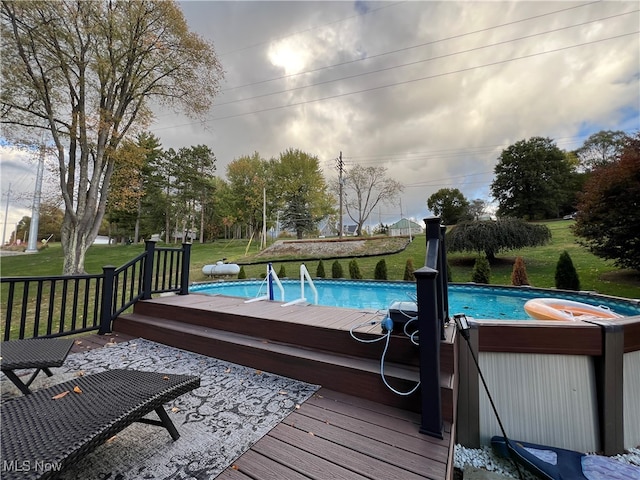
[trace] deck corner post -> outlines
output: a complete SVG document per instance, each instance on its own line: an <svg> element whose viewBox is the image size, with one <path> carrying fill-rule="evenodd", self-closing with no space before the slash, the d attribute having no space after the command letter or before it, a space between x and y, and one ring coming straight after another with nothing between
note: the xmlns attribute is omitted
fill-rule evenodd
<svg viewBox="0 0 640 480"><path fill-rule="evenodd" d="M100 317L100 325L98 333L99 334L103 335L111 332L112 312L112 306L114 303L114 287L115 271L116 267L111 265L107 266L103 266L103 284L101 300Z"/></svg>
<svg viewBox="0 0 640 480"><path fill-rule="evenodd" d="M604 455L610 456L619 454L624 452L624 400L623 396L624 354L624 326L610 321L604 320L585 320L586 322L600 326L602 335L602 355L594 358L595 366L595 375L598 409L598 414L600 434L600 448Z"/></svg>
<svg viewBox="0 0 640 480"><path fill-rule="evenodd" d="M416 279L418 318L418 324L420 343L419 349L421 394L421 421L420 432L439 439L443 439L443 426L440 378L440 323L437 313L437 281L438 271L428 267L422 267L414 272Z"/></svg>
<svg viewBox="0 0 640 480"><path fill-rule="evenodd" d="M458 366L457 413L456 427L457 443L469 448L480 448L480 420L479 393L480 389L479 374L470 350L476 351L476 357L479 350L479 330L477 325L470 323L468 346L458 339Z"/></svg>
<svg viewBox="0 0 640 480"><path fill-rule="evenodd" d="M145 247L146 257L144 261L144 266L142 292L141 299L146 300L151 299L152 283L152 276L154 259L154 255L156 242L152 240L145 240Z"/></svg>
<svg viewBox="0 0 640 480"><path fill-rule="evenodd" d="M191 243L182 243L182 256L180 289L179 294L182 295L189 295L189 277L190 263Z"/></svg>

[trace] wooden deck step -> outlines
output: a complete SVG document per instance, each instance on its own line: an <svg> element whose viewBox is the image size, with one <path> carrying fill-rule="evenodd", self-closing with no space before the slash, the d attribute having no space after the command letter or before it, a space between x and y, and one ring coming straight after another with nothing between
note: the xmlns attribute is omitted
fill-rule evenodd
<svg viewBox="0 0 640 480"><path fill-rule="evenodd" d="M308 331L296 329L296 336L275 334L263 324L261 331L247 328L253 335L211 327L220 325L214 322L206 326L186 320L187 315L183 310L179 316L170 319L136 313L122 316L114 322L114 331L143 338L258 369L294 378L347 394L373 399L379 403L415 412L420 412L420 398L417 392L409 396L399 396L390 391L383 383L380 374L380 358L336 351L335 344L343 342L343 337L349 337L348 332L333 330L333 343L330 339L331 330L322 332L324 340L332 345L331 349L323 349L313 342L301 340L300 336L313 335ZM415 365L397 362L397 358L390 358L385 363L384 370L388 383L400 391L410 391L419 379L419 371ZM454 373L444 373L441 377L441 388L443 415L445 421L452 422L454 409ZM360 352L359 343L349 338L348 347ZM272 338L288 338L288 342L276 340ZM163 316L171 316L172 312L163 311ZM316 333L324 329L310 331Z"/></svg>
<svg viewBox="0 0 640 480"><path fill-rule="evenodd" d="M374 398L381 403L413 411L420 411L419 392L408 396L400 396L393 393L384 385L380 375L380 360L385 349L385 374L393 388L403 392L411 390L419 377L419 348L404 334L392 333L387 349L386 340L370 343L359 342L352 337L352 333L362 340L380 339L382 332L380 324L386 313L376 310L342 308L300 304L284 307L282 302L266 301L247 303L244 298L216 295L189 294L164 296L135 303L134 313L121 316L114 325L115 330L249 366L317 384L341 392L366 398ZM455 409L454 400L457 388L455 377L457 355L454 328L445 328L445 339L440 342L441 391L443 419L453 422Z"/></svg>

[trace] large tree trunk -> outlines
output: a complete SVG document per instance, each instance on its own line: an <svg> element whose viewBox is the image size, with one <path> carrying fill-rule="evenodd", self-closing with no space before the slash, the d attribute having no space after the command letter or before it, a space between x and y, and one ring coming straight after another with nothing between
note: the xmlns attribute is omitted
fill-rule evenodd
<svg viewBox="0 0 640 480"><path fill-rule="evenodd" d="M61 243L64 255L63 268L63 275L72 275L85 274L84 264L86 252L95 239L96 235L90 235L90 228L82 228L73 222L70 215L65 215L61 231Z"/></svg>

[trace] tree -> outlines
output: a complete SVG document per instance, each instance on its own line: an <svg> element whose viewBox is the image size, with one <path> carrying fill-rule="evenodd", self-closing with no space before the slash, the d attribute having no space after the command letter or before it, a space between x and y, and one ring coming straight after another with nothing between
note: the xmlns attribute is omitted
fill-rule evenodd
<svg viewBox="0 0 640 480"><path fill-rule="evenodd" d="M475 199L468 205L468 212L470 219L475 220L480 220L484 214L487 206L486 201L482 199Z"/></svg>
<svg viewBox="0 0 640 480"><path fill-rule="evenodd" d="M439 190L430 196L427 201L427 206L435 215L440 217L443 225L453 225L462 219L467 219L469 211L469 203L460 190L456 188L444 188Z"/></svg>
<svg viewBox="0 0 640 480"><path fill-rule="evenodd" d="M576 220L573 230L582 245L586 246L593 254L606 259L611 259L619 267L640 270L640 236L639 232L640 218L640 133L629 139L619 158L608 164L595 168L586 183L580 198Z"/></svg>
<svg viewBox="0 0 640 480"><path fill-rule="evenodd" d="M479 255L475 259L473 270L472 268L472 276L471 281L475 283L484 284L490 284L490 266L489 262L485 256Z"/></svg>
<svg viewBox="0 0 640 480"><path fill-rule="evenodd" d="M571 258L568 252L565 250L560 256L556 266L555 277L555 286L559 289L580 291L580 282L578 274L574 266Z"/></svg>
<svg viewBox="0 0 640 480"><path fill-rule="evenodd" d="M526 270L526 266L524 260L521 256L517 256L513 266L511 278L512 285L516 286L529 285L529 282Z"/></svg>
<svg viewBox="0 0 640 480"><path fill-rule="evenodd" d="M345 208L348 215L357 225L356 235L362 235L363 226L377 205L381 203L392 203L403 190L403 186L398 182L386 176L386 167L364 167L357 165L348 169L344 177Z"/></svg>
<svg viewBox="0 0 640 480"><path fill-rule="evenodd" d="M336 279L343 278L344 278L344 274L342 266L338 260L335 260L332 265L332 278Z"/></svg>
<svg viewBox="0 0 640 480"><path fill-rule="evenodd" d="M271 176L269 163L260 157L259 152L255 152L250 156L244 156L233 160L227 167L226 175L229 187L227 199L231 205L230 211L226 218L226 224L231 225L241 222L247 227L247 236L252 235L261 225L263 214L263 193L268 184L274 184L268 181ZM268 195L268 202L273 203L273 195ZM271 211L267 205L267 212Z"/></svg>
<svg viewBox="0 0 640 480"><path fill-rule="evenodd" d="M200 244L204 242L205 211L207 204L213 200L213 179L216 168L215 164L216 158L212 150L207 145L199 145L180 148L175 159L174 172L175 179L174 184L176 191L180 218L176 220L176 227L182 231L195 230L196 217L199 221L199 236Z"/></svg>
<svg viewBox="0 0 640 480"><path fill-rule="evenodd" d="M406 281L415 281L415 277L414 272L415 271L412 258L408 258L405 265L404 275L403 279Z"/></svg>
<svg viewBox="0 0 640 480"><path fill-rule="evenodd" d="M122 141L151 120L150 102L155 102L197 117L207 112L218 90L223 72L212 45L190 31L178 6L173 2L138 1L74 2L69 0L52 2L2 2L2 67L1 117L3 123L12 125L12 133L39 138L45 130L51 135L57 151L60 186L65 208L65 214L61 237L64 254L63 274L83 273L85 253L96 237L105 212L110 184L116 161L115 152Z"/></svg>
<svg viewBox="0 0 640 480"><path fill-rule="evenodd" d="M597 167L605 165L617 159L620 155L629 137L622 131L603 130L591 135L576 152L581 166L587 171L592 170Z"/></svg>
<svg viewBox="0 0 640 480"><path fill-rule="evenodd" d="M120 233L130 237L134 232L139 203L143 194L142 186L143 178L142 173L147 150L130 140L125 139L113 155L115 159L113 173L111 179L106 211L106 217L110 224L116 224L122 228Z"/></svg>
<svg viewBox="0 0 640 480"><path fill-rule="evenodd" d="M320 166L318 158L309 154L296 149L289 149L280 154L279 160L272 160L273 184L277 186L276 197L281 214L280 218L283 226L295 231L298 239L302 239L304 234L314 231L319 222L333 213L333 198L329 193Z"/></svg>
<svg viewBox="0 0 640 480"><path fill-rule="evenodd" d="M502 151L494 171L495 178L491 186L492 194L499 204L497 215L522 218L527 220L557 218L560 212L560 206L570 193L568 189L568 180L573 174L572 168L564 152L557 147L550 138L534 137L527 141L522 140Z"/></svg>
<svg viewBox="0 0 640 480"><path fill-rule="evenodd" d="M374 272L374 279L379 280L387 280L387 271L386 262L383 258L376 264Z"/></svg>
<svg viewBox="0 0 640 480"><path fill-rule="evenodd" d="M473 252L484 253L489 261L495 260L495 256L502 251L545 245L551 238L551 233L547 226L531 224L515 218L499 218L498 220L461 222L446 233L446 246L448 251Z"/></svg>
<svg viewBox="0 0 640 480"><path fill-rule="evenodd" d="M349 268L350 278L353 279L361 279L363 278L358 264L356 259L352 259L349 263L348 268Z"/></svg>

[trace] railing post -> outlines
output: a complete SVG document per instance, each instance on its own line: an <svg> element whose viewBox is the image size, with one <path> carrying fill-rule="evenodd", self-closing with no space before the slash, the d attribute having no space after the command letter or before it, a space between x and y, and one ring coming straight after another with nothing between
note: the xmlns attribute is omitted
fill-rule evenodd
<svg viewBox="0 0 640 480"><path fill-rule="evenodd" d="M152 283L153 273L153 269L155 246L156 242L152 240L145 240L145 249L146 255L143 266L144 269L143 274L143 279L141 300L151 299Z"/></svg>
<svg viewBox="0 0 640 480"><path fill-rule="evenodd" d="M427 266L419 269L414 272L416 280L419 336L420 340L419 349L421 393L421 420L420 433L443 439L443 427L440 382L440 323L437 317L437 290L436 286L438 271Z"/></svg>
<svg viewBox="0 0 640 480"><path fill-rule="evenodd" d="M100 326L98 334L104 334L112 332L111 331L112 312L114 289L115 266L103 266L103 283L100 314Z"/></svg>
<svg viewBox="0 0 640 480"><path fill-rule="evenodd" d="M182 261L181 268L182 266L181 277L180 288L179 295L188 295L189 291L189 279L190 261L190 257L191 243L182 243Z"/></svg>

